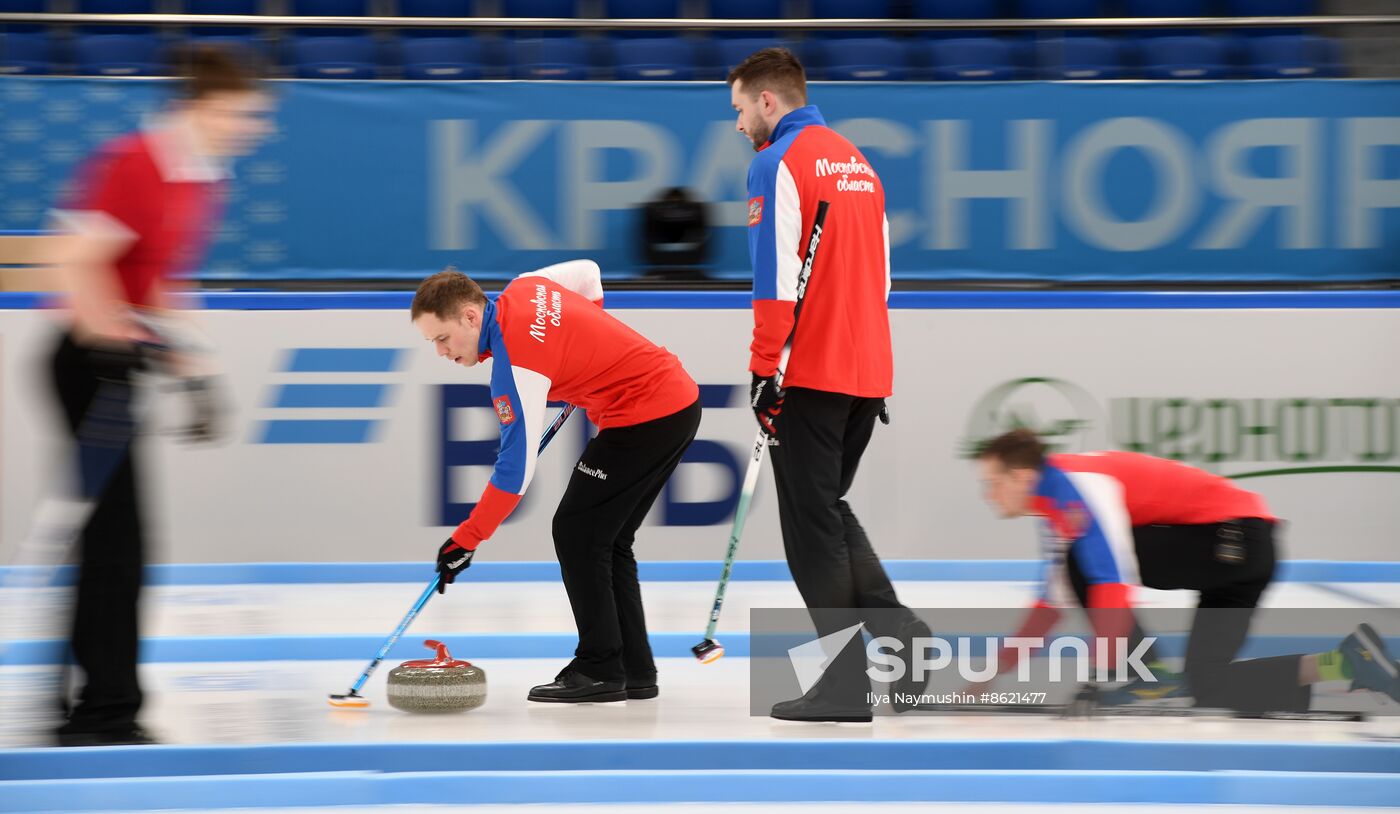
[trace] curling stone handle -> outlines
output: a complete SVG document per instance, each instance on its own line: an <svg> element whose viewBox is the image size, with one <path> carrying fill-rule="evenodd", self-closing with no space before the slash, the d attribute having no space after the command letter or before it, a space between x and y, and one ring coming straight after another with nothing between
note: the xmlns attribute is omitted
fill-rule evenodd
<svg viewBox="0 0 1400 814"><path fill-rule="evenodd" d="M448 651L447 646L442 642L435 640L425 640L424 645L431 650L435 650L436 654L436 663L441 664L446 664L453 661L452 657Z"/></svg>

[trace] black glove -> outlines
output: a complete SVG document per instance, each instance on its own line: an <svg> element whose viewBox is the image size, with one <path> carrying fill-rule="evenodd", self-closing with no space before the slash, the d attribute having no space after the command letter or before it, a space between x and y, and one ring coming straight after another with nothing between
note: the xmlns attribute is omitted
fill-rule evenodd
<svg viewBox="0 0 1400 814"><path fill-rule="evenodd" d="M186 442L205 443L218 440L224 433L225 426L220 389L212 376L189 377L183 381L182 386L188 396L191 413L189 423L181 432L182 440Z"/></svg>
<svg viewBox="0 0 1400 814"><path fill-rule="evenodd" d="M437 571L441 576L438 587L438 593L443 594L447 585L453 583L458 574L470 567L474 551L465 549L449 537L445 543L440 547L437 559Z"/></svg>
<svg viewBox="0 0 1400 814"><path fill-rule="evenodd" d="M777 437L776 428L776 419L781 414L785 398L775 375L763 377L753 372L750 395L750 403L762 432L771 439Z"/></svg>
<svg viewBox="0 0 1400 814"><path fill-rule="evenodd" d="M890 423L890 415L887 403L882 398L878 417L879 421L884 425L888 426Z"/></svg>
<svg viewBox="0 0 1400 814"><path fill-rule="evenodd" d="M96 376L103 381L126 383L130 381L132 374L144 369L146 360L142 347L135 343L111 340L99 340L85 348L88 360Z"/></svg>

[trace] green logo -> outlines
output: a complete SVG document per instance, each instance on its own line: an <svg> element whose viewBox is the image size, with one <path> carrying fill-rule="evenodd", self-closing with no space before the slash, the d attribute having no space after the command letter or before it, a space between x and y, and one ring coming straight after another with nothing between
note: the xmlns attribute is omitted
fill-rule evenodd
<svg viewBox="0 0 1400 814"><path fill-rule="evenodd" d="M1107 440L1103 432L1104 423L1101 409L1089 394L1079 386L1064 380L1041 377L1030 377L1011 381L998 386L981 398L974 408L960 450L961 457L974 458L980 445L1008 431L1024 428L1034 430L1053 452L1082 452L1105 448Z"/></svg>
<svg viewBox="0 0 1400 814"><path fill-rule="evenodd" d="M1109 449L1133 451L1192 464L1235 479L1343 472L1400 472L1400 399L1309 397L1273 398L1109 397L1107 412L1080 386L1057 378L1029 377L1006 382L992 389L975 404L959 452L962 457L973 457L980 444L1012 429L1027 428L1037 432L1053 452L1079 452Z"/></svg>

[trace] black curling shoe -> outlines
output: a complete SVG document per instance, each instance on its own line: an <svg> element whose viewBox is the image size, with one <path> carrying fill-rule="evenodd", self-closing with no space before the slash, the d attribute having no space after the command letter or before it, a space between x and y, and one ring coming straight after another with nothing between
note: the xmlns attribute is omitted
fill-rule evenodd
<svg viewBox="0 0 1400 814"><path fill-rule="evenodd" d="M96 732L57 732L57 741L59 746L68 747L117 746L134 746L159 744L157 740L139 726L133 726L129 728Z"/></svg>
<svg viewBox="0 0 1400 814"><path fill-rule="evenodd" d="M629 682L626 687L626 695L629 700L649 700L658 697L659 693L659 686L654 681L644 684L636 684Z"/></svg>
<svg viewBox="0 0 1400 814"><path fill-rule="evenodd" d="M527 697L529 701L559 703L591 703L625 701L630 696L625 681L597 681L575 670L570 669L560 674L553 682L533 687Z"/></svg>

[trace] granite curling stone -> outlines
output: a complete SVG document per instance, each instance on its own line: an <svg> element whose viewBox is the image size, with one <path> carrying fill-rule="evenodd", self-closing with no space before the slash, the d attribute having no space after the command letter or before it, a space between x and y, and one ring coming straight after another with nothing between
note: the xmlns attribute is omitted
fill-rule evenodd
<svg viewBox="0 0 1400 814"><path fill-rule="evenodd" d="M482 669L466 661L453 659L444 643L427 639L423 644L436 653L436 658L406 661L389 673L387 684L389 704L396 709L417 713L448 713L474 709L484 704L486 697L486 675Z"/></svg>

